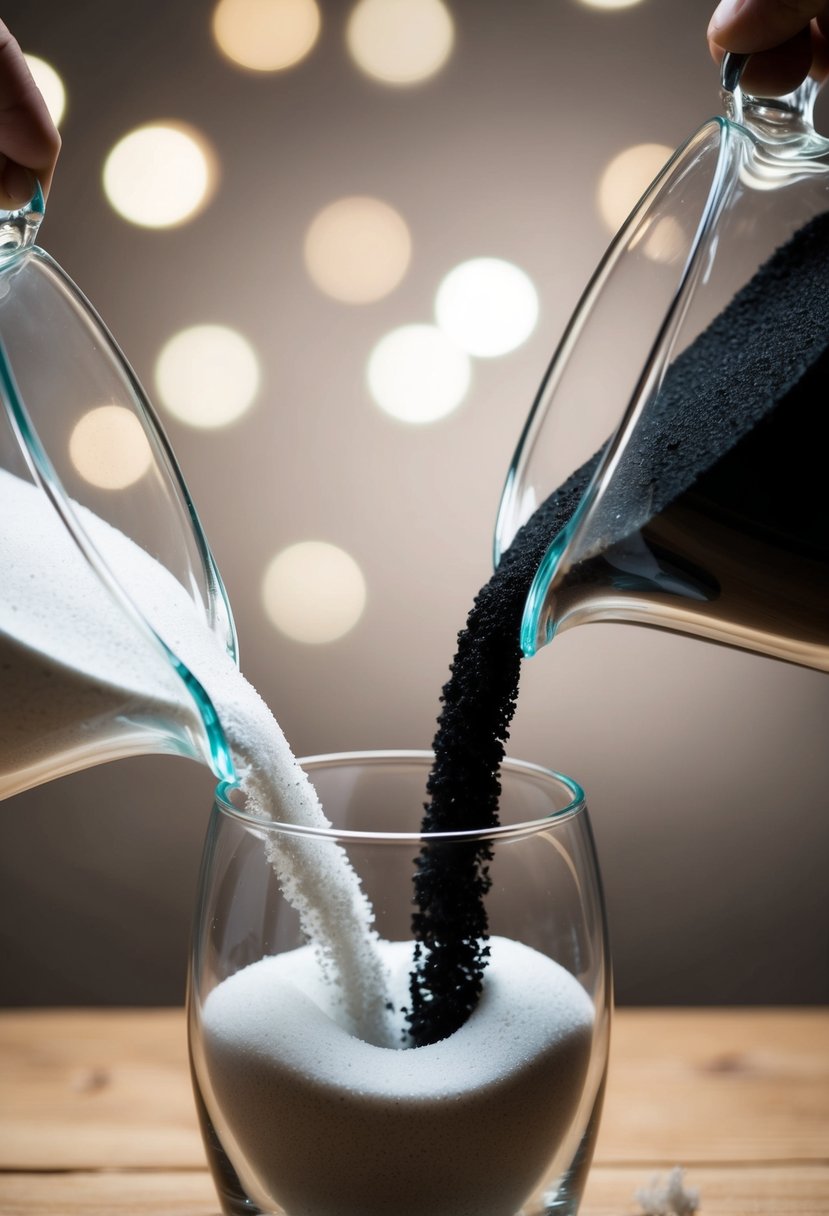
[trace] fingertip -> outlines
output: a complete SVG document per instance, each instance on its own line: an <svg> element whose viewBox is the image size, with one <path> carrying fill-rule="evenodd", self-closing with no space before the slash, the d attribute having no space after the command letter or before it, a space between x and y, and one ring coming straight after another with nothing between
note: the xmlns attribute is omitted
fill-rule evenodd
<svg viewBox="0 0 829 1216"><path fill-rule="evenodd" d="M825 16L819 17L812 27L812 64L810 74L822 85L829 77L829 8L827 8Z"/></svg>
<svg viewBox="0 0 829 1216"><path fill-rule="evenodd" d="M709 21L707 35L710 43L720 44L722 34L733 24L748 0L720 0Z"/></svg>
<svg viewBox="0 0 829 1216"><path fill-rule="evenodd" d="M809 73L812 66L812 48L809 28L772 50L757 52L751 55L742 74L741 83L743 90L756 96L777 97L790 93L800 85Z"/></svg>
<svg viewBox="0 0 829 1216"><path fill-rule="evenodd" d="M41 168L37 174L37 180L40 186L45 200L48 196L62 146L62 139L56 128L52 126L50 133L50 151L48 164Z"/></svg>
<svg viewBox="0 0 829 1216"><path fill-rule="evenodd" d="M37 183L34 174L22 166L13 161L3 158L4 163L0 169L0 205L7 210L17 210L30 201L35 193Z"/></svg>
<svg viewBox="0 0 829 1216"><path fill-rule="evenodd" d="M709 36L708 43L709 52L714 62L718 66L721 64L726 52L724 48L716 42L717 41Z"/></svg>

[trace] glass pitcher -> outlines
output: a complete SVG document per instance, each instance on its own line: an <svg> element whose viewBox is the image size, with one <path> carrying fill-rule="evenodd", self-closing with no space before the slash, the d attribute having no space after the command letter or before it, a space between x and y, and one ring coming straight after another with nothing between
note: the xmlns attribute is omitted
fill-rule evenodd
<svg viewBox="0 0 829 1216"><path fill-rule="evenodd" d="M774 100L742 95L738 82L747 57L729 55L721 67L725 116L708 121L677 151L636 207L598 267L558 347L525 426L502 496L495 534L495 564L555 486L575 492L577 505L552 537L524 606L521 649L530 656L561 630L590 621L633 622L687 633L822 670L829 670L829 524L824 493L825 465L819 402L826 403L829 378L829 142L814 132L812 116L818 86L809 79L793 94Z"/></svg>
<svg viewBox="0 0 829 1216"><path fill-rule="evenodd" d="M224 588L168 442L133 372L93 309L53 259L34 243L44 204L39 188L30 203L15 212L0 212L0 549L4 574L0 602L0 798L93 764L132 754L175 752L206 762L220 779L234 779L228 748L207 693L182 658L175 631L168 628L170 600L177 603L182 636L209 633L221 651L236 660L236 635Z"/></svg>

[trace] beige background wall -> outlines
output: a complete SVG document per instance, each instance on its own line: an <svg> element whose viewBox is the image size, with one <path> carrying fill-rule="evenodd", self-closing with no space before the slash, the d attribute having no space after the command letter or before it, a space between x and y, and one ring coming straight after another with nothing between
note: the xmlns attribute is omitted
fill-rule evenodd
<svg viewBox="0 0 829 1216"><path fill-rule="evenodd" d="M207 434L164 419L228 586L239 628L243 669L273 708L298 755L353 748L428 746L453 643L475 591L488 576L492 525L507 464L546 361L608 238L593 202L598 179L612 155L634 142L675 145L718 108L717 75L704 46L709 0L651 0L616 14L587 11L572 0L457 0L455 54L438 78L415 89L393 91L360 77L342 50L347 3L324 2L321 40L307 60L284 75L256 79L224 63L211 43L204 0L110 4L107 0L5 5L4 16L24 46L59 67L69 91L62 160L41 239L100 309L152 395L155 354L171 332L202 320L228 323L248 333L263 353L264 384L254 410L232 430ZM620 1002L818 1002L829 998L826 882L829 678L753 657L630 627L594 626L569 633L526 667L511 753L573 773L587 789L606 882ZM190 912L212 784L208 773L183 760L148 758L98 768L18 796L0 806L0 1000L6 1003L160 1003L181 1001ZM435 285L450 266L481 253L511 259L532 275L541 299L540 323L526 345L501 359L476 362L470 396L455 414L432 427L409 429L380 416L363 386L365 353L391 327L429 318ZM190 225L155 233L128 225L107 207L100 185L100 165L116 137L144 121L177 116L208 133L222 163L221 187L209 208ZM413 264L399 289L377 304L352 309L321 296L304 273L300 249L309 218L326 202L346 194L376 194L398 206L413 232ZM267 624L258 598L261 569L277 548L313 536L348 548L366 573L370 596L364 618L341 642L316 647L290 642Z"/></svg>

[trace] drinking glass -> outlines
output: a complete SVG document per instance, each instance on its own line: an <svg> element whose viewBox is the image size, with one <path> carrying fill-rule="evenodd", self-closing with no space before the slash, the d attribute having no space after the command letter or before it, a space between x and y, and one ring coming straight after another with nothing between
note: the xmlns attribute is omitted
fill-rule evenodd
<svg viewBox="0 0 829 1216"><path fill-rule="evenodd" d="M367 752L317 757L302 761L332 826L315 830L252 816L244 810L238 789L218 786L204 853L188 987L188 1026L194 1091L208 1160L224 1212L317 1216L570 1216L578 1209L597 1134L607 1064L611 1003L610 968L600 879L583 791L571 780L535 765L507 760L502 766L501 826L480 831L423 835L418 832L432 756L421 752ZM438 1043L407 1048L405 1015L411 959L412 880L421 851L484 849L491 881L485 900L491 954L479 1003L461 1029ZM319 866L353 866L375 916L376 948L390 969L388 996L395 1038L380 1047L351 1032L334 981L306 938L272 859L311 848Z"/></svg>

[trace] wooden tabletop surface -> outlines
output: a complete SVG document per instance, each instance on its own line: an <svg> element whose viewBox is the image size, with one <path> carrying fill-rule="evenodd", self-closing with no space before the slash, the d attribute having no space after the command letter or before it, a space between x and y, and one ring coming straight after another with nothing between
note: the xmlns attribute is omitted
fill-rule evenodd
<svg viewBox="0 0 829 1216"><path fill-rule="evenodd" d="M598 1149L580 1216L628 1216L641 1211L634 1193L677 1165L683 1167L686 1186L699 1189L702 1216L829 1216L829 1010L617 1010L613 1034L610 1077ZM41 1010L0 1012L0 1215L14 1216L217 1216L220 1210L206 1169L190 1089L182 1010Z"/></svg>

